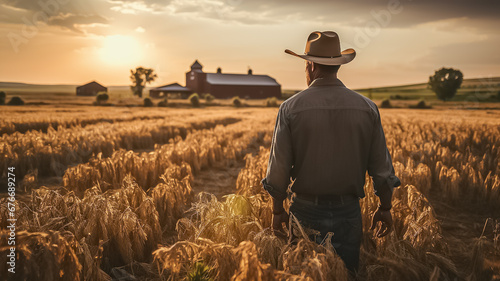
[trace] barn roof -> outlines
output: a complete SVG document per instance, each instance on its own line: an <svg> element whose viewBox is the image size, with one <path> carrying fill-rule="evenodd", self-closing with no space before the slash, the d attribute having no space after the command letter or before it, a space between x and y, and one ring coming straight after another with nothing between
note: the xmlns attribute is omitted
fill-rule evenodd
<svg viewBox="0 0 500 281"><path fill-rule="evenodd" d="M77 89L79 88L93 86L97 86L102 88L107 89L107 88L100 84L95 81L91 81L93 82L90 82L81 86L78 86Z"/></svg>
<svg viewBox="0 0 500 281"><path fill-rule="evenodd" d="M170 84L162 86L152 89L152 91L157 91L174 92L190 92L192 91L185 87L184 87L177 83L174 83Z"/></svg>
<svg viewBox="0 0 500 281"><path fill-rule="evenodd" d="M216 85L245 85L266 86L279 86L275 79L267 75L259 75L237 74L213 73L206 73L206 80L209 84Z"/></svg>
<svg viewBox="0 0 500 281"><path fill-rule="evenodd" d="M201 69L204 67L197 61L199 60L195 60L195 62L191 65L191 69Z"/></svg>

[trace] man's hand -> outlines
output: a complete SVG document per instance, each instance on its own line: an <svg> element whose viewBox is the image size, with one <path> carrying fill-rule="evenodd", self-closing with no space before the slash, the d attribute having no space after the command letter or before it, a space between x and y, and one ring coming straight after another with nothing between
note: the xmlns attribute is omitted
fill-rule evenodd
<svg viewBox="0 0 500 281"><path fill-rule="evenodd" d="M286 238L287 236L286 232L283 228L283 223L285 223L287 229L288 229L289 221L289 214L284 210L281 211L281 212L277 214L273 214L272 220L272 224L273 232L277 237Z"/></svg>
<svg viewBox="0 0 500 281"><path fill-rule="evenodd" d="M392 229L393 223L392 216L390 211L383 211L379 209L377 209L377 210L374 214L372 219L372 223L370 229L374 230L378 224L378 222L382 222L380 227L376 233L377 238L383 237L390 233Z"/></svg>

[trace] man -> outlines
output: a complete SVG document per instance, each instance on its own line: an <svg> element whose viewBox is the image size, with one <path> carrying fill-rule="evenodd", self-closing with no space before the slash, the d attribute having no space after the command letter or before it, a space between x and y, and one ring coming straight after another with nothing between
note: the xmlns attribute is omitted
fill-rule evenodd
<svg viewBox="0 0 500 281"><path fill-rule="evenodd" d="M390 209L393 188L400 185L399 179L395 176L391 158L387 148L378 108L371 100L345 87L341 81L337 79L337 72L341 65L352 61L356 54L352 48L341 52L339 37L334 31L312 32L308 38L304 55L299 55L287 49L285 52L306 60L306 78L309 87L284 102L280 107L275 126L266 178L262 180L264 187L273 198L273 229L277 235L282 229L282 223L288 223L289 218L283 207L283 200L287 197L289 184L292 193L290 211L303 225L319 231L320 235L314 240L319 244L329 232L333 232L332 244L352 274L358 270L360 245L362 237L362 225L359 199L365 196L363 188L367 170L373 181L375 192L380 200L380 205L373 217L371 230L380 223L376 236L381 238L389 233L393 224Z"/></svg>

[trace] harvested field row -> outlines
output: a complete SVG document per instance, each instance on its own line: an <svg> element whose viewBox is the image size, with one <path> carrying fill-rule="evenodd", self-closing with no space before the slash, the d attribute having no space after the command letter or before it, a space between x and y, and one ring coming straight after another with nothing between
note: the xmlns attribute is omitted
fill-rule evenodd
<svg viewBox="0 0 500 281"><path fill-rule="evenodd" d="M112 123L127 122L139 120L146 120L163 119L167 116L161 115L144 115L125 117L110 116L109 114L100 114L97 116L93 114L89 116L75 118L73 113L66 116L62 116L59 114L47 117L41 119L37 114L36 117L28 118L22 118L22 120L17 121L13 120L9 121L5 120L0 120L0 135L18 133L22 134L31 131L39 131L46 134L50 127L58 131L59 128L84 127L95 124L102 123Z"/></svg>
<svg viewBox="0 0 500 281"><path fill-rule="evenodd" d="M420 115L411 116L407 114L392 114L383 119L383 123L388 146L392 156L395 168L403 183L415 185L422 192L428 196L431 192L438 193L458 205L464 200L485 203L495 208L500 206L500 128L498 121L476 118L467 119L461 118L451 121L444 118L438 119L430 119Z"/></svg>
<svg viewBox="0 0 500 281"><path fill-rule="evenodd" d="M36 276L38 280L55 280L61 270L64 274L62 280L78 280L78 276L86 280L111 280L110 274L112 269L135 262L150 262L152 252L162 240L162 233L173 229L178 218L180 218L191 200L190 175L178 180L175 175L166 173L168 179L146 192L130 177L125 178L120 188L102 193L97 187L87 190L81 200L71 192L63 195L61 191L42 189L38 189L32 192L31 200L18 206L19 219L17 223L19 230L28 232L19 232L22 254L18 260L20 268L25 268L23 274L29 281ZM39 240L47 236L56 237L59 241L52 241L61 248L55 248L50 244L40 244L45 242L30 242L23 239L25 235ZM2 229L6 223L5 200L1 199ZM35 266L40 259L49 259L43 263L50 263L50 266L42 267ZM180 167L172 166L170 172L175 173ZM2 232L2 245L7 245L3 239L8 234ZM0 252L4 253L8 250L2 246Z"/></svg>
<svg viewBox="0 0 500 281"><path fill-rule="evenodd" d="M189 132L207 128L212 128L220 124L225 125L237 122L241 119L229 117L201 120L193 118L177 122L162 120L124 122L117 124L100 124L90 125L84 128L75 127L56 130L50 129L46 134L35 131L27 133L23 135L17 134L2 136L0 146L0 169L2 169L2 178L6 177L6 168L12 166L16 167L17 176L21 178L31 170L37 170L38 176L42 177L53 176L62 176L68 166L87 162L94 155L99 154L103 157L110 157L114 151L121 149L153 149L155 144L164 144L177 137L185 138Z"/></svg>
<svg viewBox="0 0 500 281"><path fill-rule="evenodd" d="M89 125L104 123L114 123L163 119L170 121L180 121L194 117L199 120L200 116L199 112L191 109L161 108L138 108L116 107L96 107L86 106L70 107L62 109L31 106L27 106L22 108L10 107L3 107L0 113L0 136L17 133L22 134L32 131L38 131L45 134L51 126L55 130L62 128L81 127L83 128ZM222 117L234 117L239 114L229 114L218 109L204 109L202 114L204 119L216 119ZM242 110L243 115L246 110Z"/></svg>
<svg viewBox="0 0 500 281"><path fill-rule="evenodd" d="M75 126L85 127L85 126L103 122L108 123L112 123L139 120L168 119L173 118L180 113L179 110L170 110L150 108L146 110L138 110L133 108L119 107L105 107L85 106L57 108L49 108L34 106L26 106L22 108L16 108L4 107L2 112L0 112L0 135L18 133L25 133L33 130L47 132L49 127L56 129L59 127L67 128ZM189 116L193 116L193 112L186 110L181 115Z"/></svg>
<svg viewBox="0 0 500 281"><path fill-rule="evenodd" d="M259 146L265 142L270 143L270 131L262 129L262 123L245 122L247 123L229 125L225 127L219 126L213 129L195 131L188 135L185 140L178 141L163 145L155 145L155 150L151 152L136 153L123 150L115 151L111 157L103 159L100 154L85 164L81 164L68 169L63 178L64 187L75 192L81 196L85 190L95 185L99 185L102 190L117 188L127 174L131 174L143 188L147 189L157 184L163 172L173 164L180 165L184 162L189 164L195 174L204 168L213 166L217 162L228 163L242 158L249 146Z"/></svg>
<svg viewBox="0 0 500 281"><path fill-rule="evenodd" d="M128 273L120 268L127 265L141 263L146 276L158 278L159 274L151 264L152 258L151 252L157 248L157 244L165 240L165 235L171 232L190 204L192 196L191 183L193 179L192 170L196 172L219 161L226 162L241 159L247 148L264 144L269 145L271 134L261 132L256 128L262 128L263 122L249 122L245 126L233 124L226 127L219 126L214 129L197 131L187 136L186 140L157 147L154 153L169 155L168 165L157 179L158 183L150 188L139 185L129 172L118 185L104 191L103 185L98 184L84 191L82 196L77 196L73 191L66 189L52 190L41 188L33 190L30 200L19 204L16 213L23 219L18 220L19 229L26 232L28 237L51 236L62 237L58 243L65 241L71 245L72 252L56 252L47 246L44 251L58 259L68 259L67 255L73 256L72 264L67 264L63 268L75 268L73 275L88 280L109 280ZM39 268L31 268L25 273L28 277L39 276L40 280L50 280L63 267L56 264L44 271ZM1 201L2 224L6 223L5 199ZM34 259L19 260L22 265L32 263ZM36 253L45 246L29 249ZM193 168L184 161L192 162ZM151 161L151 165L159 163ZM71 275L69 271L64 277Z"/></svg>

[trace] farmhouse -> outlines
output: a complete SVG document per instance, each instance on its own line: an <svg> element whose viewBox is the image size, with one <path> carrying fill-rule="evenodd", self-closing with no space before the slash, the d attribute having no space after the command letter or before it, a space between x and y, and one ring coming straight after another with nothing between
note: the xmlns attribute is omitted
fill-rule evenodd
<svg viewBox="0 0 500 281"><path fill-rule="evenodd" d="M218 68L217 73L207 73L202 70L203 66L196 60L191 67L190 71L186 73L186 87L192 91L199 94L208 93L212 95L216 98L229 98L234 96L238 96L242 98L261 99L271 97L281 97L281 85L274 79L267 75L254 75L251 69L249 69L247 74L230 74L222 73L222 69Z"/></svg>
<svg viewBox="0 0 500 281"><path fill-rule="evenodd" d="M191 90L185 87L184 87L177 83L174 83L162 86L150 90L150 97L155 98L162 98L168 96L166 95L170 93L177 94L181 94L182 97L186 98L191 94Z"/></svg>
<svg viewBox="0 0 500 281"><path fill-rule="evenodd" d="M78 87L76 88L76 92L77 96L96 96L100 92L107 92L107 88L98 83L94 81L91 82L86 84Z"/></svg>

